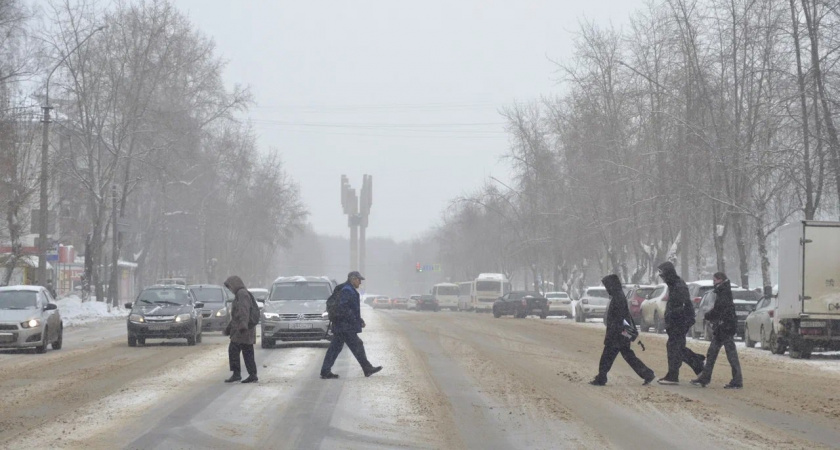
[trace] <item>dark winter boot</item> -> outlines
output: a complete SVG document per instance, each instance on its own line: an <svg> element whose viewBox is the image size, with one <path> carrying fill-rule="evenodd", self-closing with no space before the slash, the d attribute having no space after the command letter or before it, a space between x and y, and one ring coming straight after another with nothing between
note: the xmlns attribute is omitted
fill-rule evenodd
<svg viewBox="0 0 840 450"><path fill-rule="evenodd" d="M655 378L655 374L652 370L648 373L650 374L644 378L643 386L645 385L649 385Z"/></svg>
<svg viewBox="0 0 840 450"><path fill-rule="evenodd" d="M364 370L364 373L365 377L369 377L374 374L382 370L384 368L381 366L375 366L377 367L372 367L368 369Z"/></svg>
<svg viewBox="0 0 840 450"><path fill-rule="evenodd" d="M241 374L238 372L234 372L231 377L225 380L225 383L229 383L236 382L241 380Z"/></svg>
<svg viewBox="0 0 840 450"><path fill-rule="evenodd" d="M325 373L321 373L320 376L321 379L338 379L339 377L340 376L336 374L331 372L327 372Z"/></svg>
<svg viewBox="0 0 840 450"><path fill-rule="evenodd" d="M597 386L605 386L606 384L606 380L597 376L594 379L589 382L590 385Z"/></svg>
<svg viewBox="0 0 840 450"><path fill-rule="evenodd" d="M690 385L691 384L696 386L705 387L708 383L709 382L701 377L697 377L699 378L690 381Z"/></svg>
<svg viewBox="0 0 840 450"><path fill-rule="evenodd" d="M255 375L250 375L245 379L240 382L243 383L253 383L258 381L258 377Z"/></svg>

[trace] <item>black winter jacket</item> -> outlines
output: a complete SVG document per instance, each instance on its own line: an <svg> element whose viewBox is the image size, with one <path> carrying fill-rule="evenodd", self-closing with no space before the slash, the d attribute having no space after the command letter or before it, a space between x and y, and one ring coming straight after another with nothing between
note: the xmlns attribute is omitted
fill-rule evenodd
<svg viewBox="0 0 840 450"><path fill-rule="evenodd" d="M719 339L732 338L737 332L737 327L738 321L731 289L731 284L728 279L715 286L714 291L716 295L715 303L712 309L705 314L705 320L717 324L714 328L715 337Z"/></svg>
<svg viewBox="0 0 840 450"><path fill-rule="evenodd" d="M695 322L694 308L692 303L687 285L677 274L674 265L670 262L665 262L658 266L664 282L668 285L668 299L664 316L665 325L668 330L679 333L685 333Z"/></svg>
<svg viewBox="0 0 840 450"><path fill-rule="evenodd" d="M610 296L610 302L606 311L605 322L607 328L604 341L604 346L617 347L625 347L630 345L630 339L622 335L624 328L624 321L631 323L630 313L627 300L619 278L615 273L604 277L601 281Z"/></svg>

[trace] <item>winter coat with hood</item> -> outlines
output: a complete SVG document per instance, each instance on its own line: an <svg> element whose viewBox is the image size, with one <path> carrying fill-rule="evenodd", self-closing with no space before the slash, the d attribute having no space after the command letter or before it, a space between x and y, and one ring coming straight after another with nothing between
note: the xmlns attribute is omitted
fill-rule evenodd
<svg viewBox="0 0 840 450"><path fill-rule="evenodd" d="M731 284L729 280L725 280L715 286L714 291L716 296L713 308L705 314L705 321L714 322L718 324L715 328L715 337L720 339L727 338L732 338L737 332L738 321L731 288Z"/></svg>
<svg viewBox="0 0 840 450"><path fill-rule="evenodd" d="M336 333L362 333L362 321L360 313L360 296L355 287L348 281L342 288L339 295L339 309L341 312L337 321L333 325L333 331Z"/></svg>
<svg viewBox="0 0 840 450"><path fill-rule="evenodd" d="M665 262L658 266L659 270L664 282L668 285L668 298L664 315L664 321L667 329L677 332L685 332L695 321L693 304L691 300L688 288L686 284L678 275L672 262Z"/></svg>
<svg viewBox="0 0 840 450"><path fill-rule="evenodd" d="M240 277L233 275L226 280L225 284L235 296L231 306L229 329L230 333L230 341L239 344L250 344L252 345L256 343L256 327L249 328L248 325L252 304L251 294L246 288Z"/></svg>
<svg viewBox="0 0 840 450"><path fill-rule="evenodd" d="M605 346L618 347L630 346L630 340L626 336L622 335L625 319L628 323L632 323L628 303L619 278L615 273L604 277L601 281L610 296L610 301L605 318L605 323L607 328L604 343Z"/></svg>

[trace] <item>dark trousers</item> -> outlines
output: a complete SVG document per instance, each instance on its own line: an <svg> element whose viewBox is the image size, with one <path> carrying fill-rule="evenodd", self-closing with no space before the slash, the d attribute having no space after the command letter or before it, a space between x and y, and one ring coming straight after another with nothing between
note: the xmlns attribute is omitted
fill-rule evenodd
<svg viewBox="0 0 840 450"><path fill-rule="evenodd" d="M241 374L240 357L240 351L242 355L248 374L255 376L257 375L257 369L254 356L254 344L243 344L230 342L228 350L230 370L237 374Z"/></svg>
<svg viewBox="0 0 840 450"><path fill-rule="evenodd" d="M741 368L734 341L734 336L723 336L719 337L715 335L708 349L704 368L698 378L707 383L711 381L713 369L721 347L725 349L728 361L731 367L732 375L731 383L737 385L742 385L743 383Z"/></svg>
<svg viewBox="0 0 840 450"><path fill-rule="evenodd" d="M629 346L618 347L612 346L605 346L602 353L599 365L599 372L595 380L606 384L607 380L607 374L611 368L616 357L620 353L624 359L642 380L653 376L653 371L649 368L640 360Z"/></svg>
<svg viewBox="0 0 840 450"><path fill-rule="evenodd" d="M331 371L332 367L343 348L346 343L349 348L364 371L368 370L372 367L371 363L367 360L366 353L364 347L363 342L357 333L351 333L339 332L334 334L333 338L327 350L321 369L321 374L325 374Z"/></svg>
<svg viewBox="0 0 840 450"><path fill-rule="evenodd" d="M683 362L688 365L698 374L702 371L704 357L694 352L686 347L686 334L687 330L683 329L671 330L667 330L668 340L666 345L669 370L665 378L669 380L678 381L680 368Z"/></svg>

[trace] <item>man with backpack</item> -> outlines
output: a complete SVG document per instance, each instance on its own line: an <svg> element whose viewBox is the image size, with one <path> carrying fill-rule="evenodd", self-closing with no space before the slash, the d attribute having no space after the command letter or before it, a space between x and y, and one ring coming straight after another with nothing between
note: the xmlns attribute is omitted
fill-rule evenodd
<svg viewBox="0 0 840 450"><path fill-rule="evenodd" d="M730 382L723 387L727 389L741 389L743 385L743 378L735 344L733 339L737 331L738 321L731 289L731 285L725 273L718 272L713 275L714 289L716 297L713 308L704 315L705 320L714 324L714 330L703 370L696 379L691 381L691 384L704 387L710 382L715 363L721 347L725 349L727 358L731 367L732 377Z"/></svg>
<svg viewBox="0 0 840 450"><path fill-rule="evenodd" d="M619 353L643 381L643 385L647 385L656 378L654 372L643 363L635 354L631 348L631 342L639 335L631 316L626 298L618 275L612 274L604 277L601 281L610 297L610 302L605 316L606 332L603 350L599 365L599 374L589 383L596 386L604 386L607 382L607 375L615 359Z"/></svg>
<svg viewBox="0 0 840 450"><path fill-rule="evenodd" d="M703 371L705 356L696 353L686 347L686 335L691 326L695 323L695 312L686 283L679 277L673 264L668 261L658 266L659 275L668 286L668 298L664 318L668 340L666 346L669 371L663 378L659 379L658 383L665 385L674 385L679 384L679 371L683 362L687 363L694 371L698 375Z"/></svg>
<svg viewBox="0 0 840 450"><path fill-rule="evenodd" d="M332 373L331 369L341 351L346 343L362 368L365 376L368 377L382 370L382 366L374 366L368 361L362 340L357 336L366 325L360 314L360 297L357 289L365 278L356 270L348 274L347 282L337 286L332 296L327 302L327 311L333 326L333 338L325 355L320 373L321 379L335 379L340 377L336 374ZM333 307L336 297L338 298L337 304Z"/></svg>
<svg viewBox="0 0 840 450"><path fill-rule="evenodd" d="M231 305L231 319L223 334L230 336L230 342L228 352L230 369L233 373L231 377L225 380L226 383L241 381L243 383L252 383L258 381L256 364L254 357L254 346L256 342L256 326L259 322L259 309L254 298L246 288L240 277L234 275L229 277L223 285L234 294L235 298ZM249 376L242 381L241 377L240 354L241 353Z"/></svg>

